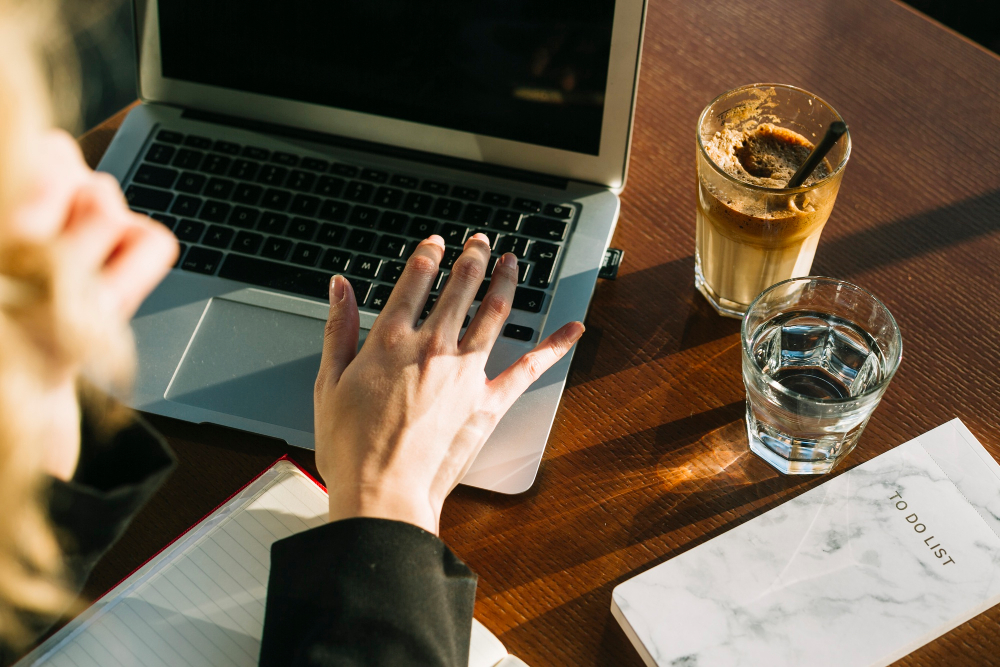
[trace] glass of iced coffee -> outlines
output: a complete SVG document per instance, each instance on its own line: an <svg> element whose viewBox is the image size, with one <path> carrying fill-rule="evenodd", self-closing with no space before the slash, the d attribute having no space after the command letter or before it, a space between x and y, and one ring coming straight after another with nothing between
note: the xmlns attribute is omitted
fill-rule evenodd
<svg viewBox="0 0 1000 667"><path fill-rule="evenodd" d="M697 129L697 172L698 184L695 279L697 287L720 314L741 318L754 298L771 285L790 278L808 275L822 231L830 215L851 150L850 134L843 135L800 187L787 188L789 181L834 121L843 121L839 114L821 98L793 86L774 84L753 84L726 92L709 104L700 116Z"/></svg>

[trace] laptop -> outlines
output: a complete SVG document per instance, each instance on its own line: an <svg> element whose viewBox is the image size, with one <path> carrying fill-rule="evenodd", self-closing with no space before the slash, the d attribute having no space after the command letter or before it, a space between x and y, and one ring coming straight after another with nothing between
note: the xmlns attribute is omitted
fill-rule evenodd
<svg viewBox="0 0 1000 667"><path fill-rule="evenodd" d="M131 206L173 229L183 249L176 267L140 308L133 322L139 363L132 405L139 410L198 423L212 423L278 438L297 447L314 448L312 391L321 353L329 277L338 272L350 278L360 306L363 342L416 243L434 232L443 236L448 250L424 313L428 312L465 240L478 230L489 236L496 257L509 250L519 257L520 275L512 310L486 366L492 378L565 322L584 319L618 216L618 194L625 184L646 0L423 0L339 0L324 2L253 0L135 0L134 9L142 103L128 115L98 168L119 178ZM529 389L502 419L462 483L507 494L525 492L534 482L571 363L568 354Z"/></svg>

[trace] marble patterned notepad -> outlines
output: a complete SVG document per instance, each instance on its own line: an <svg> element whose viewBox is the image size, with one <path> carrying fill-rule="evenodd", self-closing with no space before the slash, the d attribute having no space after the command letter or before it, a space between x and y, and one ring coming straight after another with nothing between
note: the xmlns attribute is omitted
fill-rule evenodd
<svg viewBox="0 0 1000 667"><path fill-rule="evenodd" d="M865 667L887 665L1000 601L1000 467L966 427L956 419L842 474L736 528L617 586L613 592L612 611L647 664L662 667L810 666Z"/></svg>

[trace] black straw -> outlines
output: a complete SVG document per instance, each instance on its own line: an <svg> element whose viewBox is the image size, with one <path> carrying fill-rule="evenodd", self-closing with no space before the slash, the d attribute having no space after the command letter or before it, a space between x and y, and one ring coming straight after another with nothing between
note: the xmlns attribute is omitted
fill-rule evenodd
<svg viewBox="0 0 1000 667"><path fill-rule="evenodd" d="M842 121L834 121L830 125L824 137L786 184L785 188L796 188L802 185L826 156L836 143L847 131L847 125Z"/></svg>

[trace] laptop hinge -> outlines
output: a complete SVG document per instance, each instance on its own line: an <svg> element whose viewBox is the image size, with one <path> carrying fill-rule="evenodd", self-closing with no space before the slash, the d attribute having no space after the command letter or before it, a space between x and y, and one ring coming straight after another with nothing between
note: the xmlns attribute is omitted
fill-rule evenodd
<svg viewBox="0 0 1000 667"><path fill-rule="evenodd" d="M567 189L569 180L535 172L494 165L367 141L259 121L185 108L182 114L184 118L246 129L266 134L281 136L350 149L362 151L444 167L533 184L556 189Z"/></svg>

